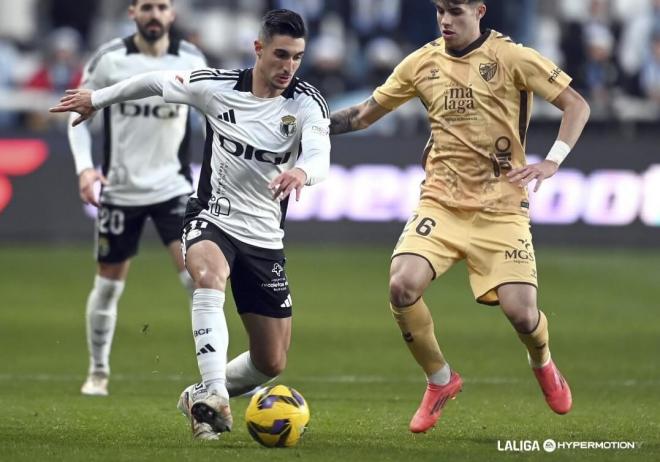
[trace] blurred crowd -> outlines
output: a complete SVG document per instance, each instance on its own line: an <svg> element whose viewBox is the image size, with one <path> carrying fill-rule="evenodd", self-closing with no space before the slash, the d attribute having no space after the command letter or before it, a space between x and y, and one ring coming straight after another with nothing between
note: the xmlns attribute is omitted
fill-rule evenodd
<svg viewBox="0 0 660 462"><path fill-rule="evenodd" d="M175 0L177 20L172 32L200 46L212 67L235 68L252 66L254 62L253 43L261 15L271 8L288 8L298 12L306 19L310 32L307 53L299 75L321 90L333 108L366 98L406 54L438 36L434 7L425 0ZM552 59L574 77L574 86L590 100L593 117L608 120L660 120L660 0L500 0L489 2L484 25L509 35L516 41L535 48ZM136 29L125 13L130 0L0 0L0 129L22 125L35 129L48 129L50 122L42 107L65 89L78 86L84 63L98 46L114 37L131 35ZM418 105L408 111L405 126L397 125L396 132L424 129L423 109ZM540 104L536 115L557 116L550 106Z"/></svg>

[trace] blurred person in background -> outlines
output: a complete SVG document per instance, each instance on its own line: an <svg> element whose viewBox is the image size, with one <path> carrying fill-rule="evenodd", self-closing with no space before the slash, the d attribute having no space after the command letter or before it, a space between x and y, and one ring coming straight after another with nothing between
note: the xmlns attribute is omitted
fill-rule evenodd
<svg viewBox="0 0 660 462"><path fill-rule="evenodd" d="M324 35L310 41L309 50L307 53L307 61L308 65L304 71L305 78L312 82L326 98L330 98L336 95L344 93L349 89L349 77L346 72L346 47L345 42L331 35Z"/></svg>
<svg viewBox="0 0 660 462"><path fill-rule="evenodd" d="M85 43L89 43L91 28L101 0L87 0L83 1L77 0L42 0L42 8L44 7L43 3L50 4L47 8L49 19L52 27L56 29L64 27L69 27L74 29L78 32Z"/></svg>
<svg viewBox="0 0 660 462"><path fill-rule="evenodd" d="M71 28L65 27L53 31L48 37L48 41L46 45L47 51L42 63L37 69L27 80L24 85L24 89L55 93L60 93L69 88L77 87L80 83L83 71L82 60L80 53L81 49L81 41L79 33ZM27 115L27 125L34 130L42 130L48 127L48 121L52 118L48 115L41 112L33 111Z"/></svg>
<svg viewBox="0 0 660 462"><path fill-rule="evenodd" d="M10 91L15 87L14 72L18 57L18 53L15 47L11 41L0 38L0 93ZM16 118L16 114L10 111L7 111L0 109L0 128L7 128L12 126L15 122Z"/></svg>
<svg viewBox="0 0 660 462"><path fill-rule="evenodd" d="M69 126L68 135L77 173L81 200L98 207L96 244L97 272L86 306L86 325L89 360L88 376L81 389L83 395L107 396L110 371L110 356L117 316L117 306L124 289L131 260L137 253L142 230L147 219L152 220L164 245L170 254L182 285L192 298L193 283L185 268L180 249L180 239L186 202L193 191L189 161L190 114L187 106L166 103L162 97L155 96L135 102L112 105L103 111L105 139L102 172L96 170L92 162L92 142L87 122L74 127ZM82 86L92 89L102 88L142 72L161 70L182 70L202 67L207 64L200 51L190 43L172 38L169 31L175 18L172 0L132 0L127 12L137 28L137 33L122 39L118 38L100 47L86 66ZM103 184L98 201L94 187L98 181Z"/></svg>
<svg viewBox="0 0 660 462"><path fill-rule="evenodd" d="M480 31L480 23L487 10L484 0L434 0L441 37L407 56L366 102L331 114L331 135L364 129L409 100L418 97L427 109L432 134L424 152L425 180L422 184L419 205L406 225L392 255L389 284L390 308L412 355L426 375L427 386L422 401L409 426L411 433L427 432L436 424L446 403L462 390L462 378L448 365L435 336L433 318L423 298L429 284L459 261L465 259L475 301L487 305L499 305L527 351L530 366L549 407L558 414L565 414L573 408L571 390L550 355L548 320L537 304L537 273L529 219L527 185L534 180L537 191L545 179L553 176L580 136L589 116L589 106L570 85L571 78L552 62L534 50L516 45L510 38L493 30ZM564 112L557 139L544 160L527 166L525 148L534 92Z"/></svg>
<svg viewBox="0 0 660 462"><path fill-rule="evenodd" d="M650 56L644 50L650 50L652 37L660 32L660 0L648 0L647 8L636 8L630 13L631 18L624 23L620 45L618 49L618 59L623 73L624 83L627 91L635 95L641 96L643 92L640 86L640 74L645 66L645 60Z"/></svg>
<svg viewBox="0 0 660 462"><path fill-rule="evenodd" d="M584 89L588 86L584 80L586 76L584 69L590 44L595 43L601 47L605 44L605 36L609 35L611 39L610 47L616 47L622 24L614 16L609 0L591 0L583 2L576 2L572 0L564 0L561 5L566 21L563 28L561 43L562 53L565 59L565 67L567 72L575 77L576 88ZM612 49L607 54L612 57Z"/></svg>
<svg viewBox="0 0 660 462"><path fill-rule="evenodd" d="M613 56L614 42L614 37L606 26L599 24L594 24L586 31L585 40L585 50L586 58L582 65L580 73L585 92L592 106L593 116L598 117L607 117L611 112L614 94L619 81L619 72Z"/></svg>
<svg viewBox="0 0 660 462"><path fill-rule="evenodd" d="M376 37L383 36L401 38L402 0L350 0L351 9L350 16L350 20L351 30L357 33L360 43L364 44Z"/></svg>
<svg viewBox="0 0 660 462"><path fill-rule="evenodd" d="M80 54L81 48L81 42L79 34L73 29L68 27L54 30L49 36L47 45L48 51L43 63L31 77L25 82L25 88L29 89L49 91L58 94L69 88L77 87L81 81L83 70Z"/></svg>
<svg viewBox="0 0 660 462"><path fill-rule="evenodd" d="M643 66L640 78L640 85L644 94L647 98L660 104L660 29L657 30L653 36L650 46L648 57Z"/></svg>

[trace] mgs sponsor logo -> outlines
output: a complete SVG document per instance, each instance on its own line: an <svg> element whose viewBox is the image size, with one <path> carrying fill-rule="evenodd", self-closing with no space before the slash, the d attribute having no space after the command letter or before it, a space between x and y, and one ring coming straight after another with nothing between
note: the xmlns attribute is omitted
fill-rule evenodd
<svg viewBox="0 0 660 462"><path fill-rule="evenodd" d="M455 112L459 114L463 114L470 110L475 110L475 104L473 90L470 88L455 86L447 89L445 92L443 99L445 111Z"/></svg>
<svg viewBox="0 0 660 462"><path fill-rule="evenodd" d="M532 245L529 240L522 239L518 239L521 245L517 248L505 251L505 261L513 261L518 263L535 262L535 257Z"/></svg>

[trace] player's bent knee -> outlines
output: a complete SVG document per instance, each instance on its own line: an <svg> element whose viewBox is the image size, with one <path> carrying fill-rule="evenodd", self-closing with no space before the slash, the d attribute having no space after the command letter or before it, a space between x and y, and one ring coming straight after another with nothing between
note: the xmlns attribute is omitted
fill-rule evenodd
<svg viewBox="0 0 660 462"><path fill-rule="evenodd" d="M228 275L226 275L220 272L212 271L202 271L195 280L195 284L196 288L205 289L225 290L226 283Z"/></svg>
<svg viewBox="0 0 660 462"><path fill-rule="evenodd" d="M539 319L539 311L535 305L520 303L522 304L510 304L506 306L503 305L502 308L508 318L514 327L518 332L525 333L533 331L538 323Z"/></svg>
<svg viewBox="0 0 660 462"><path fill-rule="evenodd" d="M404 276L395 274L391 276L389 285L390 299L393 306L401 308L409 306L415 303L422 295L422 289L416 284Z"/></svg>

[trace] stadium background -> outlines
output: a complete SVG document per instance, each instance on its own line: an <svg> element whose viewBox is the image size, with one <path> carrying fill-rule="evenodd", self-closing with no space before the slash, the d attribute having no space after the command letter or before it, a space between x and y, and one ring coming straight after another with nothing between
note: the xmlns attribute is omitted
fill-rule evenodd
<svg viewBox="0 0 660 462"><path fill-rule="evenodd" d="M557 421L545 409L507 324L494 310L474 309L462 265L433 287L427 300L434 310L442 341L465 376L469 391L447 412L446 425L423 440L410 440L404 428L417 400L419 377L386 310L387 257L415 200L420 177L419 161L428 130L422 105L414 100L363 133L333 138L333 174L327 183L304 191L302 202L291 205L288 227L289 265L298 311L289 371L282 380L302 389L312 406L314 427L297 455L311 455L317 460L400 460L402 456L435 461L439 454L464 460L493 460L498 439L627 440L641 442L641 449L627 453L563 452L571 460L593 457L599 460L657 457L660 446L660 372L657 356L660 346L657 282L660 266L660 0L492 0L484 23L551 57L569 73L592 106L592 119L583 137L558 174L532 200L532 219L542 281L541 304L549 307L555 351L581 404L569 420ZM49 116L46 111L66 88L76 85L84 61L103 41L135 31L125 13L127 0L0 0L0 403L6 414L0 422L0 440L8 461L45 455L52 459L179 460L212 458L212 454L189 442L185 427L172 412L171 400L195 375L184 295L154 234L149 228L122 298L113 361L114 380L109 404L81 400L76 391L85 373L83 305L92 281L93 212L81 206L63 118ZM252 43L261 13L272 7L289 7L304 15L312 31L300 76L320 88L334 110L366 99L403 56L438 35L432 7L427 0L176 0L178 15L175 33L197 43L215 67L233 68L253 65ZM528 153L542 158L556 135L560 114L551 105L537 100L529 134ZM243 432L232 436L229 455L239 461L264 457ZM233 354L245 347L239 320L230 312ZM499 353L494 360L475 344L477 338ZM200 161L201 133L193 139L193 160ZM95 146L100 146L100 120L95 120ZM49 419L52 425L34 427L34 418ZM604 402L621 413L615 418L602 407Z"/></svg>

